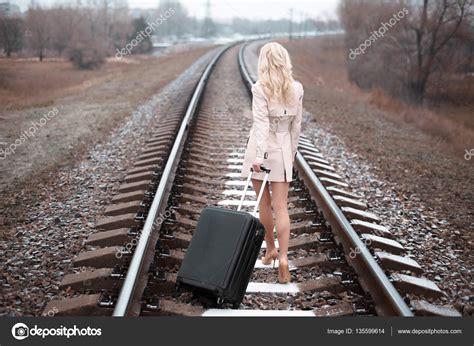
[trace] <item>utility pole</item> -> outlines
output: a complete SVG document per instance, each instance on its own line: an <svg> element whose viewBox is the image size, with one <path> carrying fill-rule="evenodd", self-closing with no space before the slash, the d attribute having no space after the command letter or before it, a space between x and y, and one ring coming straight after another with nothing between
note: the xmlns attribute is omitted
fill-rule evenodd
<svg viewBox="0 0 474 346"><path fill-rule="evenodd" d="M292 40L293 23L293 8L291 8L290 11L290 15L289 32L289 39Z"/></svg>
<svg viewBox="0 0 474 346"><path fill-rule="evenodd" d="M304 22L304 12L300 12L300 22L298 26L298 30L300 38L304 37L304 32L303 28Z"/></svg>
<svg viewBox="0 0 474 346"><path fill-rule="evenodd" d="M203 30L204 32L204 37L209 37L212 29L211 16L211 5L210 0L207 0L206 5L205 11L204 26Z"/></svg>
<svg viewBox="0 0 474 346"><path fill-rule="evenodd" d="M210 20L211 16L211 7L210 0L207 0L206 5L205 16L207 20Z"/></svg>

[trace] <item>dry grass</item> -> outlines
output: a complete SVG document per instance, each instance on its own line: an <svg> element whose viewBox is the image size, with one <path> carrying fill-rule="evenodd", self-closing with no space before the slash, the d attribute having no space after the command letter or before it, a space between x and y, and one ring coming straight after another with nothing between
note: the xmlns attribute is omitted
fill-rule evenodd
<svg viewBox="0 0 474 346"><path fill-rule="evenodd" d="M139 57L120 61L111 60L99 70L79 70L73 67L70 62L60 59L46 59L42 62L31 59L0 59L0 97L2 101L0 105L0 116L5 116L6 111L19 110L31 107L47 107L53 104L54 100L60 97L84 90L110 80L119 74L125 74L140 67L136 62L145 59L151 60L156 58L148 58Z"/></svg>
<svg viewBox="0 0 474 346"><path fill-rule="evenodd" d="M447 78L438 86L432 88L428 93L428 100L431 105L430 108L435 110L438 113L450 118L454 121L474 130L474 74L461 76L459 75L452 75Z"/></svg>
<svg viewBox="0 0 474 346"><path fill-rule="evenodd" d="M448 76L445 76L443 80L437 83L437 77L433 76L434 84L428 92L428 97L436 104L440 104L439 100L460 106L465 105L474 105L474 75L472 74L468 75L452 74Z"/></svg>
<svg viewBox="0 0 474 346"><path fill-rule="evenodd" d="M442 115L424 107L417 107L396 100L386 94L382 91L377 89L369 93L368 98L368 102L384 112L385 115L395 121L410 124L416 127L424 132L437 138L445 142L458 153L463 153L466 148L466 143L472 143L474 136L474 132L472 128L465 127L464 122L459 117L455 117L450 113Z"/></svg>

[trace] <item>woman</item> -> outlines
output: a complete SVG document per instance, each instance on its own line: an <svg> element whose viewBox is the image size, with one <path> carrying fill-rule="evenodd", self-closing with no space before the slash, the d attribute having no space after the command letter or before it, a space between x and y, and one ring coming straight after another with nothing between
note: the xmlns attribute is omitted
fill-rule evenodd
<svg viewBox="0 0 474 346"><path fill-rule="evenodd" d="M252 87L253 99L252 103L253 125L247 145L242 172L242 177L247 177L253 167L252 183L255 191L260 191L264 174L259 167L263 166L270 169L269 183L264 188L264 192L259 207L259 218L265 229L266 252L262 260L262 264L269 264L279 257L278 280L281 284L291 282L291 277L288 267L288 246L290 231L290 223L287 203L289 184L292 180L292 168L296 154L301 125L302 113L303 86L298 82L294 81L292 73L292 66L288 52L284 47L274 41L264 45L261 49L258 62L258 80ZM280 252L276 249L273 233L274 227L276 228ZM273 218L272 207L275 214L275 223Z"/></svg>

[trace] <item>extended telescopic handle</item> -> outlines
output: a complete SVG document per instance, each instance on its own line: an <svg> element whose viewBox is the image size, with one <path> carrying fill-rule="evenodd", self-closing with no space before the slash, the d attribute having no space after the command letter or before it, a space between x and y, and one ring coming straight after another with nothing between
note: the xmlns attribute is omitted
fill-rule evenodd
<svg viewBox="0 0 474 346"><path fill-rule="evenodd" d="M253 211L252 215L255 217L258 209L258 206L263 195L263 192L271 170L263 166L260 166L260 169L265 172L265 174L261 188L258 194L256 204ZM252 175L254 171L253 168L250 168L250 173L248 176L244 189L240 202L238 206L237 210L240 211L243 205L243 203L245 199Z"/></svg>

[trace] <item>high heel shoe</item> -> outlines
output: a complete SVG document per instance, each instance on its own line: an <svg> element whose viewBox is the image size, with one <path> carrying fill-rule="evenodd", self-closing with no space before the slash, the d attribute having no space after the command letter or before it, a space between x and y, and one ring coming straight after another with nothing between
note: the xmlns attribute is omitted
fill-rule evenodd
<svg viewBox="0 0 474 346"><path fill-rule="evenodd" d="M273 262L273 268L275 267L275 263L278 256L278 251L275 247L270 253L268 253L263 257L261 259L262 264L267 265L271 264L272 260Z"/></svg>
<svg viewBox="0 0 474 346"><path fill-rule="evenodd" d="M278 271L278 280L280 284L289 283L291 280L291 275L289 271L289 268L288 263L281 263L280 261Z"/></svg>

